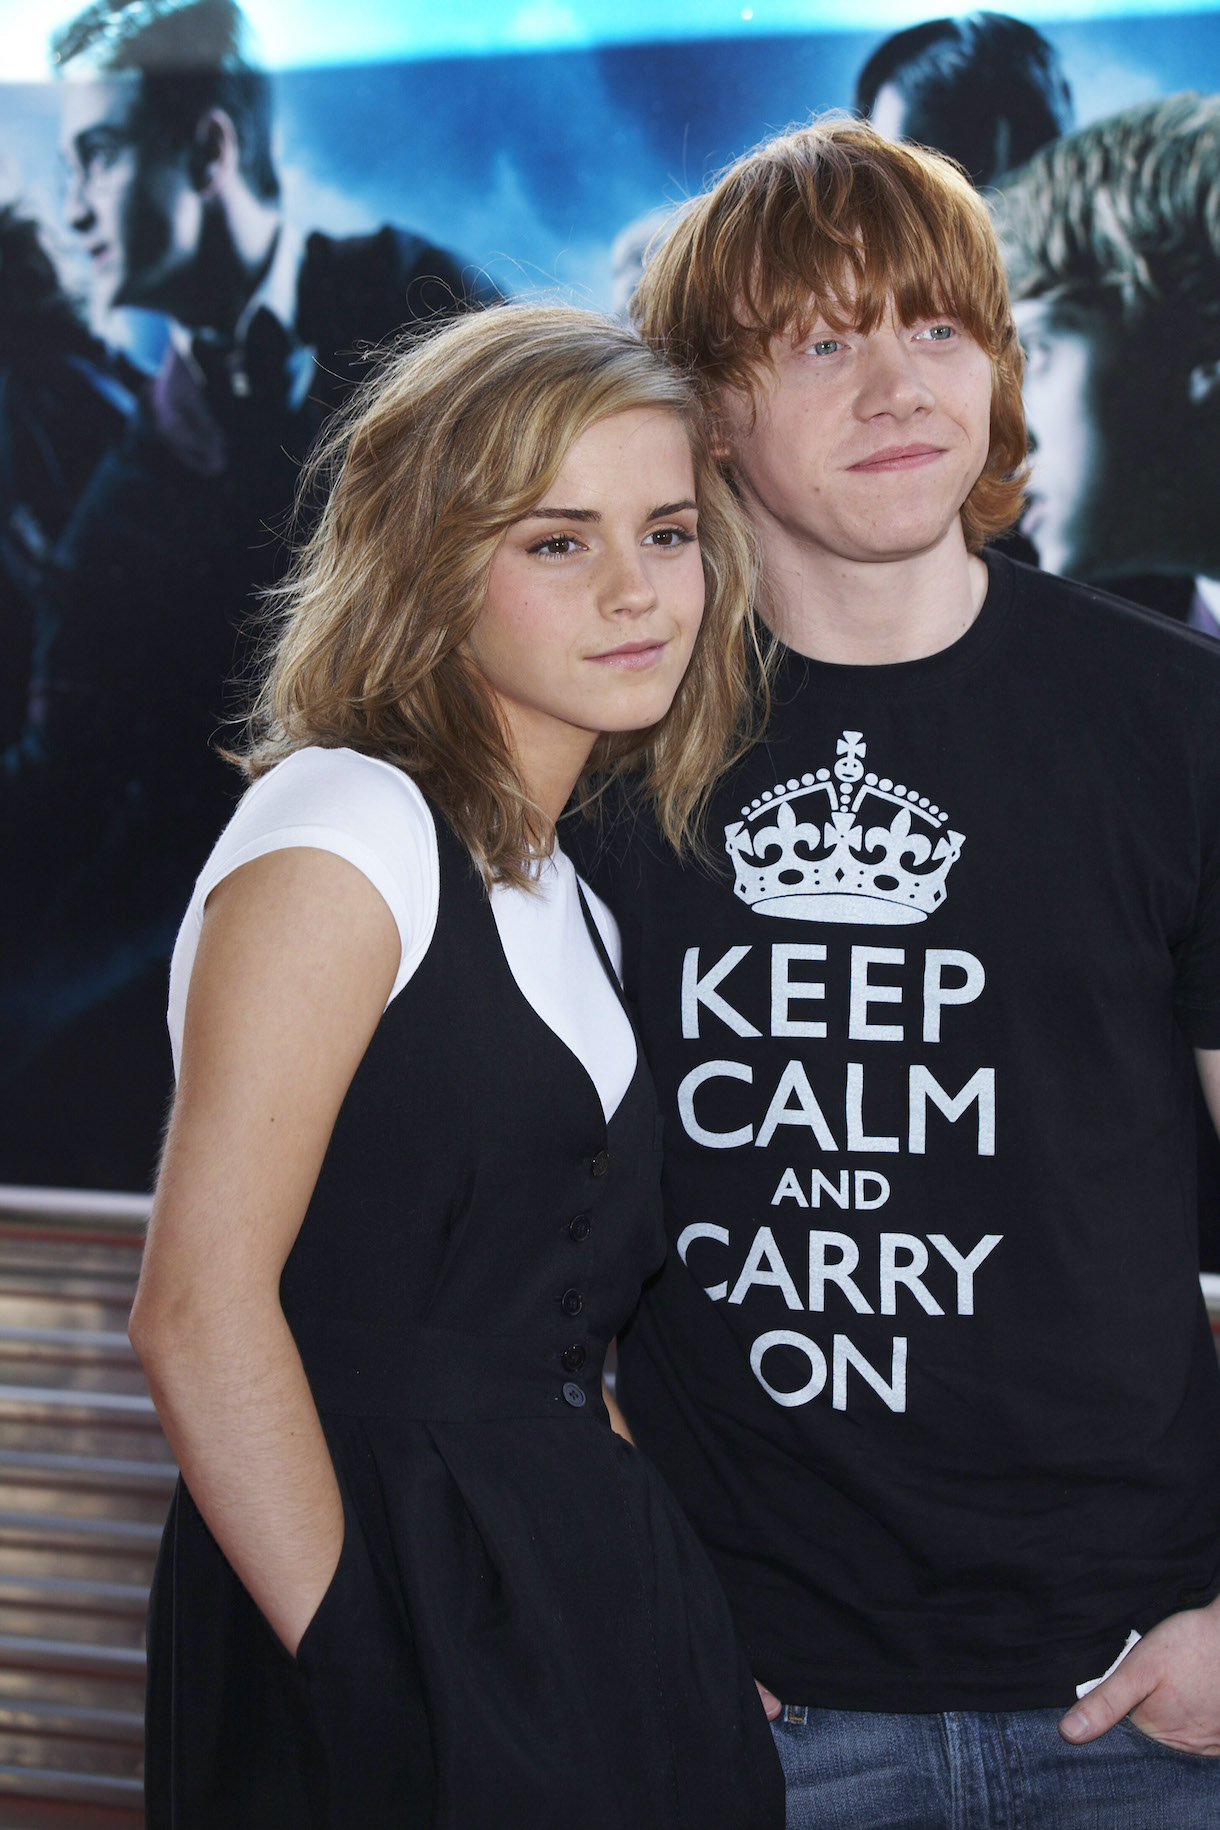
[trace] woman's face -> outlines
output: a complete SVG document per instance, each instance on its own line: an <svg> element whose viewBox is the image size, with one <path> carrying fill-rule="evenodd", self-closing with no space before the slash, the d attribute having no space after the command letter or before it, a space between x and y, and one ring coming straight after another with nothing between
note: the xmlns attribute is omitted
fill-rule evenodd
<svg viewBox="0 0 1220 1830"><path fill-rule="evenodd" d="M593 425L575 440L545 497L508 529L493 559L484 605L466 645L505 716L526 785L545 806L562 789L561 806L599 733L644 730L665 716L689 661L703 613L704 579L698 542L693 459L685 426L674 412L648 408L623 411Z"/></svg>

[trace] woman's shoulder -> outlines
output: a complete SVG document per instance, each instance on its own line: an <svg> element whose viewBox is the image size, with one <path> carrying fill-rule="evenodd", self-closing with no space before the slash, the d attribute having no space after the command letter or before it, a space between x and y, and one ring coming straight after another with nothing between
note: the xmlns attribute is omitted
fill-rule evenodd
<svg viewBox="0 0 1220 1830"><path fill-rule="evenodd" d="M311 824L366 824L386 817L399 824L433 827L434 823L425 797L409 775L393 763L351 749L308 746L292 752L253 782L242 798L229 830L239 823L251 827L284 822Z"/></svg>
<svg viewBox="0 0 1220 1830"><path fill-rule="evenodd" d="M393 764L350 749L309 746L292 753L261 776L247 790L199 879L204 896L227 874L267 852L298 846L327 850L343 857L366 875L387 901L401 929L416 935L434 919L439 886L435 821L427 802L413 779Z"/></svg>
<svg viewBox="0 0 1220 1830"><path fill-rule="evenodd" d="M232 872L270 853L300 847L325 851L341 857L362 873L384 899L400 932L401 958L391 998L409 981L432 941L439 906L439 869L435 823L427 801L411 778L392 764L348 749L308 747L292 753L255 781L246 792L200 873L176 944L171 972L170 1033L180 1031L185 994L208 896Z"/></svg>
<svg viewBox="0 0 1220 1830"><path fill-rule="evenodd" d="M436 872L436 828L428 803L412 779L392 764L352 750L315 747L299 749L275 765L248 788L217 845L200 881L210 879L209 888L223 875L267 851L301 845L337 852L373 878L380 889L382 875L417 877L422 867L429 876Z"/></svg>

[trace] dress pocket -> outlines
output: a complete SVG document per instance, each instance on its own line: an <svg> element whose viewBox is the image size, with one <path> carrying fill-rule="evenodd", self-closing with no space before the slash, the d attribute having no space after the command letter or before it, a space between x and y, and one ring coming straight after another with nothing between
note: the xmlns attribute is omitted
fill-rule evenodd
<svg viewBox="0 0 1220 1830"><path fill-rule="evenodd" d="M344 1513L344 1532L337 1563L325 1590L300 1639L292 1661L308 1680L317 1664L316 1651L318 1644L326 1642L328 1623L337 1608L342 1613L341 1599L348 1578L356 1531L346 1495L342 1494Z"/></svg>

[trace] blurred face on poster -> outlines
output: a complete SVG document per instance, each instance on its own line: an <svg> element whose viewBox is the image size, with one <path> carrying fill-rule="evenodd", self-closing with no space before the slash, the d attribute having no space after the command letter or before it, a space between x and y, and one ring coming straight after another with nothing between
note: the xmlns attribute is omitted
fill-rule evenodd
<svg viewBox="0 0 1220 1830"><path fill-rule="evenodd" d="M1148 572L1215 574L1218 546L1212 497L1218 427L1205 365L1192 362L1186 324L1176 324L1172 314L1150 306L1129 320L1119 310L1068 296L1017 300L1014 315L1026 356L1024 395L1032 452L1028 507L1021 524L1044 569L1083 580Z"/></svg>
<svg viewBox="0 0 1220 1830"><path fill-rule="evenodd" d="M140 78L136 75L66 82L62 89L62 150L69 177L64 211L88 258L93 304L100 311L130 306L173 312L177 285L196 255L201 229L202 202L190 174L189 147L154 144L140 126Z"/></svg>

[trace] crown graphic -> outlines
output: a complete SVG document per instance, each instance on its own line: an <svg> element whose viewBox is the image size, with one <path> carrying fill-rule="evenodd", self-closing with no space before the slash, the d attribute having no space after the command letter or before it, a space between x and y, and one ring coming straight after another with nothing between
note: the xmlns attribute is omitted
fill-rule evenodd
<svg viewBox="0 0 1220 1830"><path fill-rule="evenodd" d="M882 925L907 924L925 920L946 898L945 881L963 846L963 835L948 828L948 815L913 789L865 769L866 744L860 731L844 731L838 739L836 764L775 785L742 809L742 818L725 826L726 849L735 866L735 894L759 913L802 920Z"/></svg>

